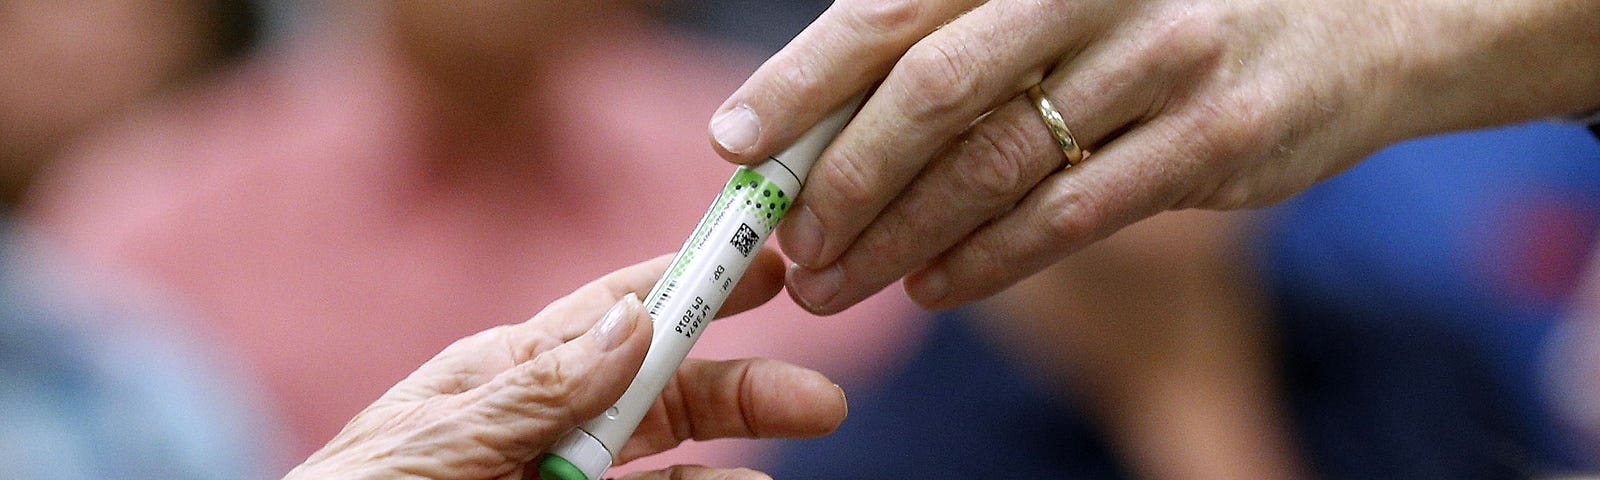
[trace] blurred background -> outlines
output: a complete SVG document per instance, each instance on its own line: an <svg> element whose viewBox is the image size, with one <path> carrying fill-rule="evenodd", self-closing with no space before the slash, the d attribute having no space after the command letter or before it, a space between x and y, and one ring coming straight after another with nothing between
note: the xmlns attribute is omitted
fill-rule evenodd
<svg viewBox="0 0 1600 480"><path fill-rule="evenodd" d="M676 249L731 169L707 148L708 115L750 72L829 5L816 0L524 0L348 2L74 0L10 0L0 7L0 162L6 206L0 248L0 478L276 478L324 443L356 412L451 341L491 326L523 320L557 297L609 270ZM1251 213L1175 212L1143 222L985 302L948 312L920 312L895 287L839 316L814 318L784 299L720 324L694 350L699 357L778 357L827 372L850 392L851 415L838 434L817 441L703 441L617 471L682 463L760 467L781 478L1560 478L1600 469L1600 311L1587 303L1600 289L1589 263L1600 223L1600 144L1579 126L1536 123L1404 143L1276 208Z"/></svg>

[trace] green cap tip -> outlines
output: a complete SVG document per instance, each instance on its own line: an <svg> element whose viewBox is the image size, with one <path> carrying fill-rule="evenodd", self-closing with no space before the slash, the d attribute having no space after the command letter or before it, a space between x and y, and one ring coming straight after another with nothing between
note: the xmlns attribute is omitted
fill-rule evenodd
<svg viewBox="0 0 1600 480"><path fill-rule="evenodd" d="M579 468L567 460L557 455L546 454L540 462L538 469L542 480L590 480Z"/></svg>

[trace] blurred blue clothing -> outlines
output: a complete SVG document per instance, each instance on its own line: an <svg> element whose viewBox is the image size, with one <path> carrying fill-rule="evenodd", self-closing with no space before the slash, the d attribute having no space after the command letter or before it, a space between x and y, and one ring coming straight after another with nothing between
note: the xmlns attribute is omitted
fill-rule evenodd
<svg viewBox="0 0 1600 480"><path fill-rule="evenodd" d="M784 442L774 465L766 469L775 479L1045 479L1078 480L1129 478L1118 466L1104 439L1074 404L1030 383L1022 373L1027 366L1014 363L974 331L967 310L940 312L920 347L910 357L903 368L885 381L864 392L851 392L849 417L835 433L821 439Z"/></svg>
<svg viewBox="0 0 1600 480"><path fill-rule="evenodd" d="M1562 429L1541 389L1542 352L1580 282L1600 229L1600 144L1581 126L1535 123L1417 140L1386 149L1346 174L1306 192L1276 211L1266 230L1266 268L1286 328L1284 352L1292 396L1305 443L1315 463L1356 478L1388 472L1401 463L1428 478L1495 478L1483 474L1531 466L1538 471L1597 468L1596 458L1585 458Z"/></svg>
<svg viewBox="0 0 1600 480"><path fill-rule="evenodd" d="M240 390L240 383L162 322L156 309L122 299L107 299L83 290L96 280L76 275L74 268L23 240L9 228L0 228L0 296L0 478L62 480L117 479L246 479L275 477L269 470L273 442L262 413Z"/></svg>
<svg viewBox="0 0 1600 480"><path fill-rule="evenodd" d="M670 2L662 15L671 24L695 33L716 39L741 43L749 47L773 54L807 26L831 4L831 0L698 0L692 1Z"/></svg>
<svg viewBox="0 0 1600 480"><path fill-rule="evenodd" d="M1540 394L1541 351L1561 318L1600 230L1600 144L1582 127L1538 123L1422 139L1388 148L1349 172L1316 187L1270 212L1256 249L1275 309L1288 407L1303 456L1322 478L1498 479L1597 469L1596 459L1583 453ZM770 470L776 478L1015 478L1126 479L1101 436L1068 399L1055 398L1026 384L1021 369L974 334L969 311L942 312L921 349L881 386L853 397L851 417L833 437L787 443Z"/></svg>

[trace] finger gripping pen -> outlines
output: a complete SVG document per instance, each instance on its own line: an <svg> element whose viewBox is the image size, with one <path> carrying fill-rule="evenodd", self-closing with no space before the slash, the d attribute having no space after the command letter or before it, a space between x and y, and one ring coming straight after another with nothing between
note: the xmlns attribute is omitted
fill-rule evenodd
<svg viewBox="0 0 1600 480"><path fill-rule="evenodd" d="M549 450L538 465L542 480L597 480L609 468L624 445L744 273L758 250L794 201L812 164L847 122L864 98L863 94L827 116L784 151L753 167L739 167L644 301L654 326L653 339L640 370L620 399L604 413L575 428Z"/></svg>

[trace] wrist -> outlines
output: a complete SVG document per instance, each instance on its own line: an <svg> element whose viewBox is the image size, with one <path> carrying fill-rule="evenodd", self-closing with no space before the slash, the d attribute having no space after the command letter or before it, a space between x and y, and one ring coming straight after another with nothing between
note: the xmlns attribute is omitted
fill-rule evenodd
<svg viewBox="0 0 1600 480"><path fill-rule="evenodd" d="M1457 0L1437 0L1416 3L1397 38L1412 50L1405 88L1418 104L1407 105L1413 116L1421 117L1423 127L1416 135L1491 126L1545 118L1571 117L1573 112L1600 105L1600 28L1600 3L1578 0L1512 0L1496 2L1464 2Z"/></svg>

